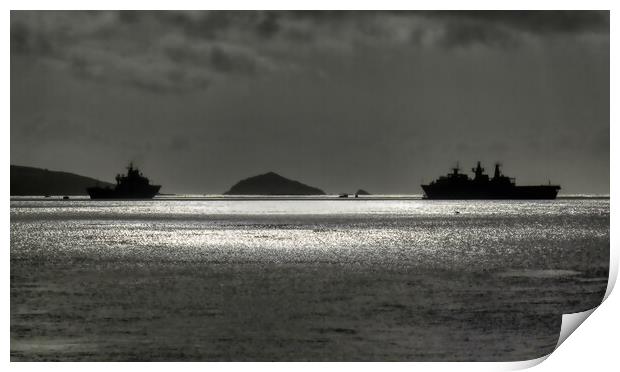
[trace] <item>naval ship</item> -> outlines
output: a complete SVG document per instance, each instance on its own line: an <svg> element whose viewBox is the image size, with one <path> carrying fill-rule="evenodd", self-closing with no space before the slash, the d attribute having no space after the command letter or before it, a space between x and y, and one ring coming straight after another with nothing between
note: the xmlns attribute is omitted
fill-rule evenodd
<svg viewBox="0 0 620 372"><path fill-rule="evenodd" d="M143 176L141 172L130 163L127 169L127 175L116 174L116 184L114 188L106 187L90 187L86 189L91 199L151 199L158 193L161 186L159 185L151 185L149 179Z"/></svg>
<svg viewBox="0 0 620 372"><path fill-rule="evenodd" d="M514 178L504 176L500 171L500 164L496 162L494 174L492 178L485 174L480 162L478 161L476 168L472 168L474 175L473 179L467 175L459 172L459 167L452 168L452 172L426 185L421 185L427 199L555 199L561 187L557 185L517 186Z"/></svg>

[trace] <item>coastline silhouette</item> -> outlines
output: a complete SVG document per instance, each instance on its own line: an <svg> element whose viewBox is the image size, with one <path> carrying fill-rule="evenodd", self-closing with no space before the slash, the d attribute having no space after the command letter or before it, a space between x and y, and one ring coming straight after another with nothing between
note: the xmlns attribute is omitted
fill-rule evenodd
<svg viewBox="0 0 620 372"><path fill-rule="evenodd" d="M30 167L11 165L11 194L16 196L39 195L47 197L51 195L82 195L87 194L93 199L150 199L159 194L160 185L151 185L149 179L130 163L126 175L117 174L115 185L110 183L72 173L53 171ZM516 185L515 179L502 174L499 163L495 164L493 178L486 174L479 160L477 166L472 168L473 178L461 172L459 166L452 168L452 172L429 183L420 185L427 199L555 199L562 186L553 184L526 186ZM222 195L261 195L265 196L274 195L308 196L327 195L323 190L282 176L273 171L263 174L247 178L237 182ZM354 194L344 193L338 194L340 198L367 196L372 194L359 188Z"/></svg>
<svg viewBox="0 0 620 372"><path fill-rule="evenodd" d="M68 172L51 170L33 167L16 165L10 165L10 194L13 196L28 196L39 195L48 197L52 195L85 195L88 187L98 186L105 187L112 187L114 184L93 178Z"/></svg>

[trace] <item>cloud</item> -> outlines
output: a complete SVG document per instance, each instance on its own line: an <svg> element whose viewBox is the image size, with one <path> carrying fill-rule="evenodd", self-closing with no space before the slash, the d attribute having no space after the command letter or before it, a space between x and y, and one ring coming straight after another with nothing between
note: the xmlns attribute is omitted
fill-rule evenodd
<svg viewBox="0 0 620 372"><path fill-rule="evenodd" d="M493 24L489 25L469 20L461 20L446 23L440 35L437 40L439 44L445 47L467 47L473 45L481 45L489 47L512 47L518 45L520 41L520 36L505 26Z"/></svg>
<svg viewBox="0 0 620 372"><path fill-rule="evenodd" d="M609 12L605 11L119 11L11 11L11 55L23 55L64 66L80 77L124 84L152 92L180 92L204 89L219 80L232 76L252 77L284 69L291 65L291 57L301 48L341 53L358 47L373 46L468 48L475 45L491 48L517 47L524 42L559 36L601 35L609 37Z"/></svg>
<svg viewBox="0 0 620 372"><path fill-rule="evenodd" d="M165 56L171 60L181 65L188 66L201 67L222 74L231 74L252 75L264 70L274 68L274 64L266 57L259 55L249 48L237 45L218 42L191 41L186 38L178 37L170 37L163 41L162 46Z"/></svg>
<svg viewBox="0 0 620 372"><path fill-rule="evenodd" d="M124 55L101 50L97 48L80 47L67 51L66 60L73 72L79 76L95 80L116 82L136 87L144 90L156 92L180 92L207 88L214 76L208 70L191 68L173 63L164 59L154 58L148 54Z"/></svg>
<svg viewBox="0 0 620 372"><path fill-rule="evenodd" d="M457 20L467 19L493 25L503 25L508 28L516 29L534 34L563 33L581 33L585 32L600 33L609 33L609 11L566 11L560 10L558 11L452 11L442 12L438 11L425 13L425 15L436 18Z"/></svg>
<svg viewBox="0 0 620 372"><path fill-rule="evenodd" d="M63 67L80 77L101 81L125 84L147 91L162 93L167 92L180 92L204 89L216 80L233 75L253 76L275 67L273 62L253 49L240 44L214 40L192 38L169 23L162 23L162 15L154 16L149 12L11 12L11 54L16 55L25 55Z"/></svg>
<svg viewBox="0 0 620 372"><path fill-rule="evenodd" d="M609 35L609 12L603 11L444 11L433 11L420 14L443 25L441 35L437 40L439 44L451 47L465 47L476 44L494 47L514 47L522 43L525 39L538 38L538 39L550 36L577 36L585 34Z"/></svg>
<svg viewBox="0 0 620 372"><path fill-rule="evenodd" d="M323 33L323 37L345 38L358 43L403 43L418 46L467 47L473 45L482 45L490 47L513 47L533 38L540 39L550 36L609 35L609 11L343 11L312 11L310 12L292 12L277 18L282 24L279 28L284 33L295 29L296 25L305 25L305 29L311 31L315 36L307 36L298 40L317 41L316 35ZM296 32L291 34L299 34L299 27Z"/></svg>

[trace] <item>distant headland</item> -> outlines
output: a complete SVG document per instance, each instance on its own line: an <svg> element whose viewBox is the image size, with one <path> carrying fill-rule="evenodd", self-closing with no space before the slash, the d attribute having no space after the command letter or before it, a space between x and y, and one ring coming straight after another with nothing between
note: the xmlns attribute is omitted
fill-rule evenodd
<svg viewBox="0 0 620 372"><path fill-rule="evenodd" d="M297 181L291 180L272 172L252 177L239 181L228 190L224 195L325 195L324 191L318 188L306 185Z"/></svg>
<svg viewBox="0 0 620 372"><path fill-rule="evenodd" d="M10 194L15 196L50 195L86 195L86 188L94 186L111 187L113 184L92 178L71 173L24 166L10 165Z"/></svg>

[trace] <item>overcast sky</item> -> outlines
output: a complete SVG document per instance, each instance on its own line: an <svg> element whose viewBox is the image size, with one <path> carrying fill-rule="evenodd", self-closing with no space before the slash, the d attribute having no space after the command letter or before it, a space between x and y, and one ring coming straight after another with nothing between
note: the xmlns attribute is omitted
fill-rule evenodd
<svg viewBox="0 0 620 372"><path fill-rule="evenodd" d="M458 161L467 170L480 159L492 174L492 162L502 161L506 175L517 177L517 184L560 183L565 193L609 193L609 12L109 12L11 12L11 18L11 163L72 172L111 181L133 159L154 182L163 185L162 192L189 193L222 193L241 178L272 171L333 193L353 192L360 187L374 193L421 194L420 183L440 176Z"/></svg>

